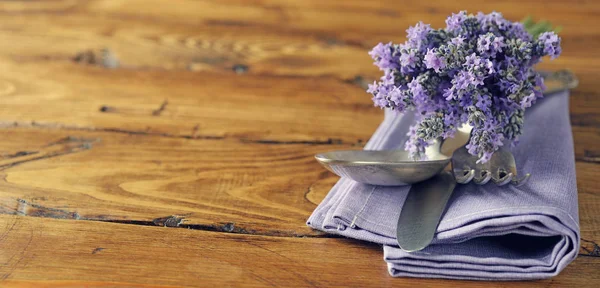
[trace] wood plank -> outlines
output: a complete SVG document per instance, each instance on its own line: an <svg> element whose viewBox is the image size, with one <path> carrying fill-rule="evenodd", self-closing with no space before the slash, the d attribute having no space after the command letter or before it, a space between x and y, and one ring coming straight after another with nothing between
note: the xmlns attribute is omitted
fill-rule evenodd
<svg viewBox="0 0 600 288"><path fill-rule="evenodd" d="M287 78L252 76L234 77L210 73L146 71L148 72L124 70L112 71L70 63L30 64L17 65L6 62L0 65L0 124L4 126L20 125L51 126L58 128L83 128L126 131L141 133L165 134L190 138L233 138L246 140L295 142L343 142L351 145L366 139L372 134L383 117L382 111L374 107L363 89L355 85L326 78Z"/></svg>
<svg viewBox="0 0 600 288"><path fill-rule="evenodd" d="M221 1L184 1L185 10L163 1L139 1L53 1L49 3L9 3L0 7L0 11L5 17L1 28L10 33L0 33L0 55L22 62L69 61L79 54L92 49L108 48L118 57L124 69L168 69L214 71L231 71L238 63L248 68L240 70L250 73L275 75L332 76L348 80L360 75L375 79L380 73L372 64L365 51L379 42L404 41L405 28L421 20L437 27L442 25L446 16L457 11L455 4L445 5L415 2L408 5L400 5L390 2L377 5L329 1L312 1L302 4L282 1L261 6L232 0L226 7ZM536 15L541 15L564 27L563 36L564 55L548 67L579 67L596 70L600 65L592 48L597 46L600 30L595 26L594 17L580 17L580 15L598 13L598 8L588 3L565 7L558 2L551 2L540 8L536 1L512 1L504 3L475 3L461 1L473 11L502 10L510 19L517 20L523 18L527 7L536 7ZM23 13L27 13L27 25L24 25ZM363 21L354 21L358 16Z"/></svg>
<svg viewBox="0 0 600 288"><path fill-rule="evenodd" d="M314 160L313 155L321 151L348 148L340 145L304 145L300 144L280 145L241 142L234 140L191 139L104 132L71 131L29 128L0 129L1 138L12 141L0 141L0 180L1 201L6 213L33 213L61 218L79 218L103 220L126 220L147 221L172 215L184 216L187 224L211 225L215 229L252 233L292 235L315 235L304 223L316 205L305 197L315 182L322 181L330 185L336 180L336 176L326 171Z"/></svg>
<svg viewBox="0 0 600 288"><path fill-rule="evenodd" d="M446 287L452 285L467 287L560 287L576 285L580 287L593 287L600 282L600 277L595 271L600 259L595 257L580 257L555 278L541 281L512 282L442 281L437 280L404 278L396 279L388 277L379 246L347 239L268 237L262 236L235 235L183 229L175 229L83 221L62 220L2 215L0 219L0 227L5 227L0 244L0 273L3 287L112 287L116 286L139 287L191 286L222 287L411 287L418 285L433 287Z"/></svg>
<svg viewBox="0 0 600 288"><path fill-rule="evenodd" d="M600 158L600 100L597 79L600 62L595 48L600 44L600 28L596 24L600 4L583 0L574 5L560 1L509 0L502 3L466 0L440 3L421 1L373 1L213 0L172 2L155 0L57 0L53 1L3 1L0 5L0 131L0 145L0 228L0 278L2 287L106 287L243 286L328 287L449 286L596 287L600 281L595 270L600 254L600 188L597 181ZM365 52L378 42L403 41L406 27L420 20L438 27L458 7L489 12L496 9L515 21L529 12L563 26L563 57L542 63L538 68L552 70L571 68L580 79L580 86L570 95L578 183L583 255L555 279L533 282L491 283L388 278L379 247L355 241L329 238L304 226L304 221L338 179L315 163L312 154L331 149L360 149L382 119L382 112L374 108L363 87L381 74Z"/></svg>
<svg viewBox="0 0 600 288"><path fill-rule="evenodd" d="M352 84L364 85L380 75L366 54L367 49L380 41L402 41L404 28L419 19L441 23L444 14L454 11L454 5L436 5L435 9L417 2L409 7L384 2L378 7L355 2L341 4L327 1L305 4L284 1L276 4L261 6L231 0L227 9L215 1L185 2L190 9L181 9L162 1L152 1L152 5L140 5L140 1L90 1L83 3L68 1L53 1L45 3L7 3L0 8L7 17L1 28L7 33L0 33L0 58L4 58L0 91L4 101L0 105L0 121L101 128L168 134L183 136L235 137L271 141L343 141L351 144L368 137L381 119L381 111L373 107L365 90ZM576 123L600 123L598 112L593 109L600 102L595 86L596 72L600 67L593 46L600 32L591 22L593 17L578 17L583 13L595 13L597 6L586 4L564 7L558 2L550 2L538 11L558 23L565 22L563 56L556 61L542 63L541 69L571 68L582 81L575 93L584 94L584 100L572 100ZM517 17L527 7L537 5L529 0L501 4L479 3L472 8L486 10L503 8L507 16ZM72 61L101 63L99 48L107 47L122 63L116 71L78 65ZM350 29L364 40L359 43L352 39L336 38ZM352 16L358 13L368 18L356 28ZM292 21L282 21L280 14L297 14ZM396 15L381 16L382 11L403 12ZM27 13L27 25L23 25L22 13ZM315 19L330 19L326 26ZM37 105L48 107L43 111L34 110ZM161 113L154 112L167 103ZM95 50L92 60L88 50ZM389 22L374 21L382 17ZM235 76L233 69L244 74ZM319 32L324 26L331 30ZM561 13L551 13L560 8Z"/></svg>
<svg viewBox="0 0 600 288"><path fill-rule="evenodd" d="M0 64L0 126L22 125L61 128L75 128L158 134L191 138L233 138L255 141L339 143L354 145L366 142L381 120L383 112L374 107L366 92L357 85L340 81L330 77L318 78L247 75L236 77L206 72L140 71L121 70L115 71L67 63L18 64L6 62ZM597 93L591 92L591 86L594 82L592 73L581 73L582 87L574 90L571 99L572 123L576 126L600 126L600 115L595 107L600 106L600 98ZM591 133L598 133L597 128L591 128Z"/></svg>
<svg viewBox="0 0 600 288"><path fill-rule="evenodd" d="M160 218L174 215L183 216L185 225L197 225L193 228L240 233L292 236L320 234L305 226L304 222L338 178L315 162L313 156L317 152L346 148L341 145L306 145L296 144L278 145L242 142L232 139L191 139L108 132L18 127L1 129L0 136L11 141L0 141L0 169L1 213L5 213L56 218L93 219L103 221L139 221L154 225L164 225ZM600 191L596 180L599 163L591 162L577 162L577 170L583 238L600 243ZM594 147L596 138L587 138L582 136L575 142L582 147Z"/></svg>

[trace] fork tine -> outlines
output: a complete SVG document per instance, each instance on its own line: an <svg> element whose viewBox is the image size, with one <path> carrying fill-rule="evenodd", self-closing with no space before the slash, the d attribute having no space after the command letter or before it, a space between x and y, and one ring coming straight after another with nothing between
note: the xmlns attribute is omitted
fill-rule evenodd
<svg viewBox="0 0 600 288"><path fill-rule="evenodd" d="M474 177L473 182L479 185L484 185L489 182L492 177L492 173L488 170L480 170L480 172Z"/></svg>
<svg viewBox="0 0 600 288"><path fill-rule="evenodd" d="M512 184L516 187L518 187L524 185L530 177L532 175L529 173L527 173L523 178L519 179L516 178L518 177L514 177L513 181L512 179Z"/></svg>
<svg viewBox="0 0 600 288"><path fill-rule="evenodd" d="M513 173L509 173L502 177L497 177L499 178L494 177L492 178L494 183L499 186L502 186L508 184L513 178Z"/></svg>
<svg viewBox="0 0 600 288"><path fill-rule="evenodd" d="M454 169L453 171L457 183L464 184L470 182L473 178L475 174L475 170L473 169Z"/></svg>

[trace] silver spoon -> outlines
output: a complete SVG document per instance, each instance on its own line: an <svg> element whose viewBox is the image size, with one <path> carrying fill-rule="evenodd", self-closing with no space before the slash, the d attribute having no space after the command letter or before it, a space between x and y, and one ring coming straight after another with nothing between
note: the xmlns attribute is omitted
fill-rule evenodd
<svg viewBox="0 0 600 288"><path fill-rule="evenodd" d="M358 150L336 151L318 154L314 156L324 167L341 177L349 178L357 182L374 185L387 186L398 186L409 185L427 180L441 172L450 162L453 151L468 142L469 130L463 131L459 131L454 138L448 139L442 143L442 141L437 141L426 149L427 160L420 160L416 161L411 159L408 152L404 150L383 150L379 151L369 150Z"/></svg>

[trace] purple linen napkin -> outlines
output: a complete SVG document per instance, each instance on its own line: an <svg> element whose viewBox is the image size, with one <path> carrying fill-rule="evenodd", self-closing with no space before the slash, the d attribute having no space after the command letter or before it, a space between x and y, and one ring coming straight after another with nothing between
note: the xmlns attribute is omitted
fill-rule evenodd
<svg viewBox="0 0 600 288"><path fill-rule="evenodd" d="M391 276L484 280L514 280L547 278L556 275L577 256L579 244L579 227L578 206L573 145L568 106L568 92L561 92L542 99L527 111L524 132L519 145L512 149L520 173L529 172L533 174L526 184L520 187L510 185L499 187L492 183L482 186L473 184L457 185L441 221L432 245L421 251L409 253L398 248L395 237L396 223L410 187L385 187L360 184L345 178L340 179L310 217L307 224L316 229L353 238L384 244L384 256ZM371 150L402 149L413 115L386 112L385 119L364 148Z"/></svg>

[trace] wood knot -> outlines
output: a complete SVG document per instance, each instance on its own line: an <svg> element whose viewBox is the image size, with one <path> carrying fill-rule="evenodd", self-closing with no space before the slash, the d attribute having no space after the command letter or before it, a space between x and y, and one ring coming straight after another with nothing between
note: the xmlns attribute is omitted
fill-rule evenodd
<svg viewBox="0 0 600 288"><path fill-rule="evenodd" d="M233 71L237 74L243 74L247 72L248 72L249 68L247 65L241 64L235 64L232 68Z"/></svg>
<svg viewBox="0 0 600 288"><path fill-rule="evenodd" d="M185 217L182 216L172 215L171 216L156 218L152 221L156 226L169 227L177 227L181 225L185 220Z"/></svg>
<svg viewBox="0 0 600 288"><path fill-rule="evenodd" d="M73 59L74 62L85 64L96 65L111 69L118 68L119 66L119 61L116 56L111 50L107 48L102 48L104 49L87 50L77 53Z"/></svg>

